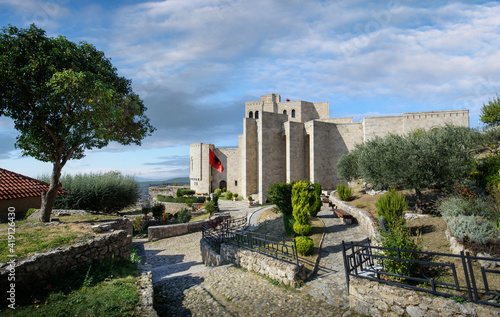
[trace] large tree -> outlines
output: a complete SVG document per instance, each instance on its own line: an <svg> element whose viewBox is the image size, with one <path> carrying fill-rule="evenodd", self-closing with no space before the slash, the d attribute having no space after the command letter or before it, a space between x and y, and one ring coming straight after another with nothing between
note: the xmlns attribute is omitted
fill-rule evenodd
<svg viewBox="0 0 500 317"><path fill-rule="evenodd" d="M473 131L466 127L460 127L448 125L428 131L416 131L404 136L392 134L383 137L378 137L358 145L354 151L348 154L348 157L339 160L337 167L340 176L349 179L360 177L365 181L384 188L401 187L408 189L414 189L417 196L417 208L421 208L422 200L422 190L428 188L440 188L453 185L467 177L473 169L474 158L472 150L481 140L479 133Z"/></svg>
<svg viewBox="0 0 500 317"><path fill-rule="evenodd" d="M151 134L154 130L145 114L146 108L139 96L133 93L130 80L119 76L108 58L92 45L84 42L74 43L62 36L54 37L47 37L44 30L32 25L26 29L21 29L11 26L2 29L0 36L0 114L12 118L19 133L15 145L21 150L24 156L31 156L43 162L51 162L53 166L48 192L42 192L41 221L45 222L49 221L57 191L61 186L59 181L62 169L70 159L81 159L85 154L85 150L104 147L112 141L125 145L134 143L140 145L142 139Z"/></svg>
<svg viewBox="0 0 500 317"><path fill-rule="evenodd" d="M497 126L500 122L500 96L497 95L495 99L489 101L488 104L483 104L483 106L481 110L480 119L483 123L485 123L488 127L492 127Z"/></svg>

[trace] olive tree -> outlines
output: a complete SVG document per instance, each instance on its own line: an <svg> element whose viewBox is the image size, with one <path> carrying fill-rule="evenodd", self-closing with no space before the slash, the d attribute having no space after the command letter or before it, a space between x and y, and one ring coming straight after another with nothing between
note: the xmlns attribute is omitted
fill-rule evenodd
<svg viewBox="0 0 500 317"><path fill-rule="evenodd" d="M49 191L42 193L41 221L48 223L60 183L61 171L69 159L82 159L86 150L105 147L111 141L126 145L134 143L140 145L142 139L151 134L154 130L145 114L146 108L137 94L133 93L130 80L119 76L108 58L92 45L84 42L74 43L62 36L52 38L47 37L44 30L32 25L26 29L19 29L13 26L3 28L0 36L0 116L10 117L19 133L15 144L22 152L23 156L31 156L40 161L53 163Z"/></svg>

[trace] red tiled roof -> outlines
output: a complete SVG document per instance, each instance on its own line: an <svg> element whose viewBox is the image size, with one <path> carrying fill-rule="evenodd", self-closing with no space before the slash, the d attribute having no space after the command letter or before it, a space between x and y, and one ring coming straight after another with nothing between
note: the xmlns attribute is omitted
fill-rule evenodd
<svg viewBox="0 0 500 317"><path fill-rule="evenodd" d="M49 187L48 183L35 179L13 172L0 168L0 200L5 200L10 199L32 197L36 197L41 196L42 191L47 191ZM58 194L65 194L69 192L63 189L59 189Z"/></svg>

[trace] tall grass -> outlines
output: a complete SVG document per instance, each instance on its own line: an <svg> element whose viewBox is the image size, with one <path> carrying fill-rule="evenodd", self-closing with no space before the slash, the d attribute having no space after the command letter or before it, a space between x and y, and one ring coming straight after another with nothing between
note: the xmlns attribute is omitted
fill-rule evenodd
<svg viewBox="0 0 500 317"><path fill-rule="evenodd" d="M131 205L136 203L139 198L139 186L133 176L125 176L118 173L113 172L109 173L97 173L70 175L61 176L60 182L65 189L69 190L69 194L57 196L54 208L59 209L71 209L93 211L108 213L119 211ZM46 179L49 177L41 177Z"/></svg>

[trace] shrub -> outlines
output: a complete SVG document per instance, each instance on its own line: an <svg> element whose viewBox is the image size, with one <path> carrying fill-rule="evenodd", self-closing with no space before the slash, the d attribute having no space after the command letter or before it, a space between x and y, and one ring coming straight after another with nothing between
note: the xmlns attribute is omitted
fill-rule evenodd
<svg viewBox="0 0 500 317"><path fill-rule="evenodd" d="M481 244L486 244L491 241L499 239L498 232L493 222L489 221L486 219L480 217L459 215L448 220L448 226L452 234L459 240L463 242L471 242Z"/></svg>
<svg viewBox="0 0 500 317"><path fill-rule="evenodd" d="M420 251L420 248L418 244L410 235L410 231L405 226L404 218L396 218L387 232L380 229L381 239L381 245L386 248L398 248L405 250ZM417 263L409 262L403 262L387 259L382 260L385 269L389 272L395 274L411 276L417 276L419 272L419 266ZM400 252L401 259L406 259L419 260L419 253ZM389 257L397 257L397 251L389 250L384 250L380 253Z"/></svg>
<svg viewBox="0 0 500 317"><path fill-rule="evenodd" d="M408 203L405 197L394 189L391 189L385 194L376 200L375 204L376 210L378 216L383 218L389 227L391 229L396 221L402 221L403 225L405 224L404 217L404 211L408 208Z"/></svg>
<svg viewBox="0 0 500 317"><path fill-rule="evenodd" d="M222 192L222 190L220 189L216 189L214 192L214 194L218 195L216 196L221 196Z"/></svg>
<svg viewBox="0 0 500 317"><path fill-rule="evenodd" d="M184 223L188 223L190 220L192 215L190 210L186 208L182 208L181 210L176 213L177 218L179 222Z"/></svg>
<svg viewBox="0 0 500 317"><path fill-rule="evenodd" d="M322 188L321 184L315 182L313 186L314 188L312 192L310 204L310 214L312 217L316 217L322 206L322 201L321 196Z"/></svg>
<svg viewBox="0 0 500 317"><path fill-rule="evenodd" d="M309 224L309 213L310 207L309 203L311 195L309 191L309 183L305 181L299 181L294 184L292 190L292 203L293 209L292 213L295 220L295 224L293 225L294 231L298 234L303 234L307 229L304 227ZM301 232L295 231L296 227Z"/></svg>
<svg viewBox="0 0 500 317"><path fill-rule="evenodd" d="M182 197L183 196L182 191L181 189L178 189L176 193L177 198L178 197Z"/></svg>
<svg viewBox="0 0 500 317"><path fill-rule="evenodd" d="M352 188L345 184L342 183L337 185L337 192L340 200L341 199L343 201L347 201L351 200L352 196Z"/></svg>
<svg viewBox="0 0 500 317"><path fill-rule="evenodd" d="M236 193L234 193L234 199L238 200L239 195Z"/></svg>
<svg viewBox="0 0 500 317"><path fill-rule="evenodd" d="M147 206L142 206L142 207L141 211L144 216L147 216L151 211L151 207Z"/></svg>
<svg viewBox="0 0 500 317"><path fill-rule="evenodd" d="M192 208L193 206L193 199L191 198L188 199L187 198L185 202L187 206Z"/></svg>
<svg viewBox="0 0 500 317"><path fill-rule="evenodd" d="M461 216L475 216L484 218L491 222L496 222L500 216L500 212L496 206L484 197L480 196L474 199L467 199L459 197L451 197L442 201L441 202L438 207L438 211L440 212L444 219L448 221L450 219L454 217Z"/></svg>
<svg viewBox="0 0 500 317"><path fill-rule="evenodd" d="M225 197L227 200L231 200L233 197L233 196L232 192L228 191L227 191L225 195Z"/></svg>
<svg viewBox="0 0 500 317"><path fill-rule="evenodd" d="M283 214L283 218L284 226L286 233L290 236L296 236L296 234L293 228L293 226L295 222L295 220L292 214Z"/></svg>
<svg viewBox="0 0 500 317"><path fill-rule="evenodd" d="M133 227L134 231L138 233L142 233L145 228L146 224L146 222L143 216L137 216L134 218Z"/></svg>
<svg viewBox="0 0 500 317"><path fill-rule="evenodd" d="M36 212L36 209L32 208L28 209L28 210L24 216L21 220L26 220L29 216L35 212Z"/></svg>
<svg viewBox="0 0 500 317"><path fill-rule="evenodd" d="M248 196L248 200L249 202L253 201L253 200L252 196Z"/></svg>
<svg viewBox="0 0 500 317"><path fill-rule="evenodd" d="M195 201L197 203L204 203L207 199L208 201L210 197L200 196L201 197L197 197Z"/></svg>
<svg viewBox="0 0 500 317"><path fill-rule="evenodd" d="M292 202L292 189L295 182L287 183L276 183L271 185L268 191L269 198L272 203L275 204L279 212L291 215L293 211Z"/></svg>
<svg viewBox="0 0 500 317"><path fill-rule="evenodd" d="M293 231L299 235L304 236L308 235L310 232L312 228L310 224L309 223L303 224L300 223L296 221L293 224Z"/></svg>
<svg viewBox="0 0 500 317"><path fill-rule="evenodd" d="M215 193L214 193L212 198L212 202L214 203L216 208L220 207L218 205L219 195L218 195Z"/></svg>
<svg viewBox="0 0 500 317"><path fill-rule="evenodd" d="M223 192L225 193L227 190L226 188L223 188L222 191Z"/></svg>
<svg viewBox="0 0 500 317"><path fill-rule="evenodd" d="M71 209L93 211L108 213L117 212L127 207L136 203L139 198L139 186L133 176L125 176L115 172L111 172L105 174L99 173L68 175L63 176L60 180L62 187L69 190L69 193L64 195L57 195L54 207L56 209Z"/></svg>
<svg viewBox="0 0 500 317"><path fill-rule="evenodd" d="M157 220L161 220L161 218L165 209L165 207L164 205L160 203L155 203L151 208L152 214L154 219Z"/></svg>
<svg viewBox="0 0 500 317"><path fill-rule="evenodd" d="M177 197L190 196L194 195L195 194L195 190L187 189L178 189L176 193Z"/></svg>
<svg viewBox="0 0 500 317"><path fill-rule="evenodd" d="M214 202L212 201L207 201L204 206L206 213L210 214L211 217L214 213L216 209L216 206Z"/></svg>
<svg viewBox="0 0 500 317"><path fill-rule="evenodd" d="M307 255L312 254L312 253L314 246L314 242L311 238L307 237L300 236L295 238L296 245L297 249L297 252L302 255Z"/></svg>

